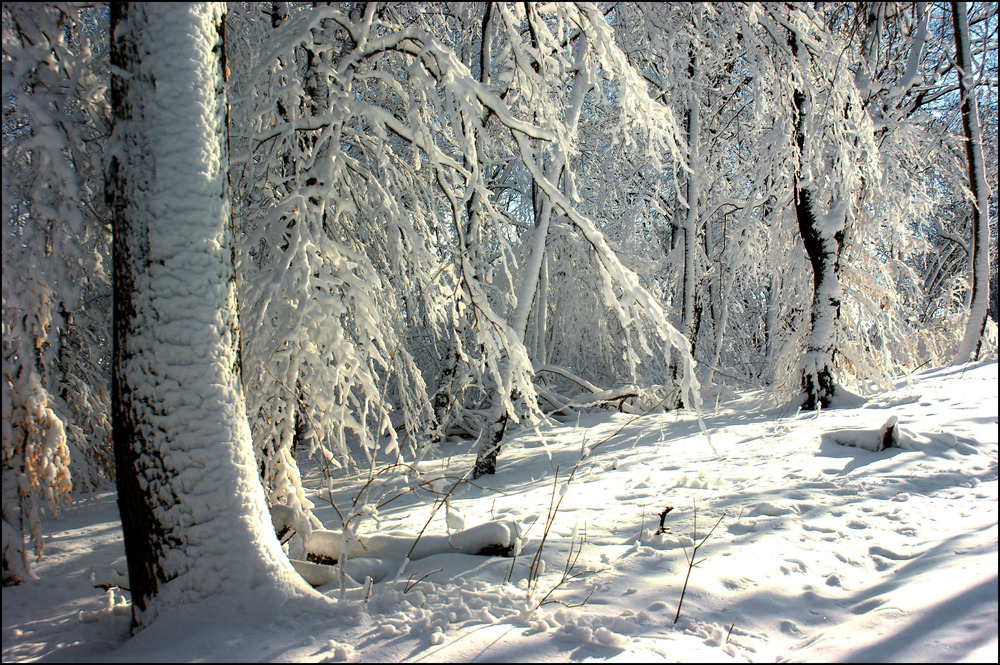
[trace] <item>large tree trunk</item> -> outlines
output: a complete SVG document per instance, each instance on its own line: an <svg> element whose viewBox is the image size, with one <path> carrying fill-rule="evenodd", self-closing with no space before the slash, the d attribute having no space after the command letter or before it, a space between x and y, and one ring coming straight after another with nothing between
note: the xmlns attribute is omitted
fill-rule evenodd
<svg viewBox="0 0 1000 665"><path fill-rule="evenodd" d="M961 107L966 146L970 190L975 198L971 211L972 225L971 254L969 264L969 280L971 287L971 296L969 304L969 317L962 341L954 360L956 364L967 362L974 356L978 356L986 321L989 301L989 241L988 192L982 148L982 140L973 75L966 2L951 2L952 7L957 64L962 101Z"/></svg>
<svg viewBox="0 0 1000 665"><path fill-rule="evenodd" d="M233 228L230 215L223 50L224 5L111 4L112 101L115 121L106 193L113 213L114 289L113 418L118 490L134 613L133 627L144 627L166 608L229 593L270 593L269 601L312 593L288 563L273 531L255 465L239 370L240 335L237 318Z"/></svg>

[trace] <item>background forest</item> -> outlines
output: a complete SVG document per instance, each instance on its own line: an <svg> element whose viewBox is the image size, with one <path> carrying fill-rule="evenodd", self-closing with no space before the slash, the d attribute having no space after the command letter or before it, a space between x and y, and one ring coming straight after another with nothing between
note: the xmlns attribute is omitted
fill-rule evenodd
<svg viewBox="0 0 1000 665"><path fill-rule="evenodd" d="M318 525L300 479L302 459L317 460L331 493L339 477L375 466L376 454L413 464L457 439L477 456L467 475L472 480L502 468L505 436L574 410L603 405L628 413L701 409L731 387L763 389L772 402L814 410L890 388L899 375L994 354L997 340L997 8L991 3L282 3L234 3L217 12L218 42L209 55L220 73L228 213L232 232L238 369L253 460L267 504ZM125 295L122 224L127 219L136 122L123 111L147 64L141 10L88 3L3 4L3 584L30 579L32 559L42 552L41 519L73 496L114 484L122 394L113 389L117 310Z"/></svg>

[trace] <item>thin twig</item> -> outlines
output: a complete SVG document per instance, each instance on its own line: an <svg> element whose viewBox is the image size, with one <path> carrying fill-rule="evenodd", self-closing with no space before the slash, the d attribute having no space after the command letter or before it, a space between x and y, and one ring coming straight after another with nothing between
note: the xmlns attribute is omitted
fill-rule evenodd
<svg viewBox="0 0 1000 665"><path fill-rule="evenodd" d="M418 534L406 556L407 560L415 549L440 507L446 505L451 495L459 485L465 482L471 482L466 478L471 469L465 475L458 477L446 493L436 499L431 509L430 515Z"/></svg>
<svg viewBox="0 0 1000 665"><path fill-rule="evenodd" d="M584 533L579 538L578 546L576 537L570 542L570 547L561 577L535 605L536 609L547 603L554 602L562 604L568 607L576 607L581 606L587 602L596 588L592 589L582 601L578 603L569 604L559 599L551 598L552 594L565 583L580 576L593 571L579 571L575 573L571 572L577 563L583 547L586 541L586 530L584 527Z"/></svg>
<svg viewBox="0 0 1000 665"><path fill-rule="evenodd" d="M558 472L559 468L557 464L553 481L553 489L550 498L550 504L547 515L542 537L531 564L529 568L528 581L528 588L530 588L540 575L539 566L543 549L555 517L562 499L562 495L557 503L555 497L558 481ZM553 504L555 504L555 508L553 510Z"/></svg>
<svg viewBox="0 0 1000 665"><path fill-rule="evenodd" d="M416 580L412 580L412 573L408 578L408 584L404 588L404 594L411 590L415 585L434 573L441 572L443 569L440 568L435 570L430 571Z"/></svg>
<svg viewBox="0 0 1000 665"><path fill-rule="evenodd" d="M678 606L673 623L677 622L679 618L684 597L692 568L705 560L695 561L698 549L707 541L726 515L725 511L712 528L701 541L696 544L697 536L696 519L697 517L695 501L693 511L693 523L692 550L689 557L686 548L684 548L685 556L688 562L688 567L678 604Z"/></svg>
<svg viewBox="0 0 1000 665"><path fill-rule="evenodd" d="M673 506L666 506L664 510L659 514L659 526L656 535L658 535L669 532L669 527L665 527L664 524L667 514L673 510Z"/></svg>

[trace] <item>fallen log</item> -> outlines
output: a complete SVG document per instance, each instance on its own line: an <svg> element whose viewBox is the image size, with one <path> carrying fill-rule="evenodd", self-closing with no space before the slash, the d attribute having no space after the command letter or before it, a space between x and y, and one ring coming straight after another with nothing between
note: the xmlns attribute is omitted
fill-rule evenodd
<svg viewBox="0 0 1000 665"><path fill-rule="evenodd" d="M295 558L291 559L293 566L313 587L341 580L340 574L345 574L356 583L369 578L377 582L400 568L404 559L417 560L438 554L455 553L482 556L515 557L521 549L520 530L515 521L491 521L449 535L422 535L398 531L361 536L347 544L348 539L343 532L320 529L313 530L305 544L305 560Z"/></svg>

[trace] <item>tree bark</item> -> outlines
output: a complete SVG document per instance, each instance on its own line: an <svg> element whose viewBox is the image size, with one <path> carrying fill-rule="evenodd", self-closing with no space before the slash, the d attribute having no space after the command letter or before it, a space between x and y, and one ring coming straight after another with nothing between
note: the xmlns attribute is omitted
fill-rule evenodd
<svg viewBox="0 0 1000 665"><path fill-rule="evenodd" d="M233 227L230 214L223 54L224 5L111 4L112 105L115 122L106 194L113 215L114 327L112 406L118 492L133 604L133 629L148 625L163 609L227 593L276 592L280 597L301 596L308 587L289 565L270 525L263 489L257 476L240 375Z"/></svg>

